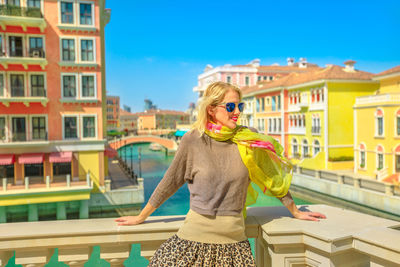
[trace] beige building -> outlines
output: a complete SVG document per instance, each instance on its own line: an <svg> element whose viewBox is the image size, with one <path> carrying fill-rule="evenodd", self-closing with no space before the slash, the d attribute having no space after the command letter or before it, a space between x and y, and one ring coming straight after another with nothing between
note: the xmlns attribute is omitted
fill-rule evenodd
<svg viewBox="0 0 400 267"><path fill-rule="evenodd" d="M139 113L135 113L138 117L138 130L145 130L176 129L176 124L189 124L189 114L181 111L166 110L162 110L156 109L158 110L149 110L145 112Z"/></svg>
<svg viewBox="0 0 400 267"><path fill-rule="evenodd" d="M137 134L138 124L138 116L136 112L136 114L120 109L119 118L120 125L119 129L120 131L124 131L128 134Z"/></svg>

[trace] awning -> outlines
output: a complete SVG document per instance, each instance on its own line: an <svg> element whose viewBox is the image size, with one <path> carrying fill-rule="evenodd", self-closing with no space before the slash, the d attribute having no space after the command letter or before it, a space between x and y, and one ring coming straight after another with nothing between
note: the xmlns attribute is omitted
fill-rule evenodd
<svg viewBox="0 0 400 267"><path fill-rule="evenodd" d="M62 163L71 162L72 158L72 151L68 151L66 152L52 152L49 157L49 162L56 163Z"/></svg>
<svg viewBox="0 0 400 267"><path fill-rule="evenodd" d="M104 155L110 158L112 158L118 155L118 152L114 149L110 147L107 147L104 152Z"/></svg>
<svg viewBox="0 0 400 267"><path fill-rule="evenodd" d="M18 157L18 163L21 164L36 164L43 163L44 157L44 153L30 153L28 154L23 154Z"/></svg>
<svg viewBox="0 0 400 267"><path fill-rule="evenodd" d="M13 154L0 154L0 165L9 165L14 163L15 161L15 155Z"/></svg>
<svg viewBox="0 0 400 267"><path fill-rule="evenodd" d="M178 137L182 137L186 132L189 132L186 130L180 130L176 131L174 135Z"/></svg>

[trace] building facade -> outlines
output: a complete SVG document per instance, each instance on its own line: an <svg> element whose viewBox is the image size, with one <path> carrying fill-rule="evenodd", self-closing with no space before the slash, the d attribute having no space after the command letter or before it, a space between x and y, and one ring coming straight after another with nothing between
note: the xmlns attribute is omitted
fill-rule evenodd
<svg viewBox="0 0 400 267"><path fill-rule="evenodd" d="M107 95L107 114L107 130L118 130L120 127L120 97L118 96L111 96Z"/></svg>
<svg viewBox="0 0 400 267"><path fill-rule="evenodd" d="M118 130L126 132L128 134L137 134L138 126L138 118L137 114L131 113L123 109L120 109L119 119L120 123L120 129Z"/></svg>
<svg viewBox="0 0 400 267"><path fill-rule="evenodd" d="M354 138L354 157L355 161L354 168L354 172L360 174L365 175L377 180L391 182L399 182L400 168L400 65L373 76L374 80L380 83L379 89L373 94L357 98L354 107L354 127L355 131Z"/></svg>
<svg viewBox="0 0 400 267"><path fill-rule="evenodd" d="M88 172L98 191L104 186L104 146L105 101L104 28L108 22L110 15L103 0L80 1L76 0L61 1L42 0L1 1L0 3L3 11L0 15L0 138L1 177L6 178L4 187L11 188L26 184L26 178L45 182L48 176L51 183L61 177L70 176L73 181L84 180ZM78 195L68 190L57 198L57 201L87 199L89 194ZM32 201L26 198L29 203L54 201L54 197L43 195ZM1 203L5 205L25 204L19 197Z"/></svg>
<svg viewBox="0 0 400 267"><path fill-rule="evenodd" d="M189 124L190 116L189 114L184 112L179 111L167 110L151 109L141 113L134 113L138 118L138 130L139 134L149 132L155 130L176 130L176 125L181 124Z"/></svg>

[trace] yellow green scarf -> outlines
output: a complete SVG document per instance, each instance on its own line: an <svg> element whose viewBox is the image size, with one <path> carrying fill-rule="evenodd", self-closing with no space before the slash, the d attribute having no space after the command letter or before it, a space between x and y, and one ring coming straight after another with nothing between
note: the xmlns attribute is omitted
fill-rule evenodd
<svg viewBox="0 0 400 267"><path fill-rule="evenodd" d="M234 129L208 122L205 133L212 138L218 141L225 141L230 140L237 144L241 157L249 172L251 182L248 187L246 203L246 207L255 203L258 195L252 184L256 184L261 190L266 195L277 197L282 197L286 195L289 189L292 177L292 166L282 154L283 148L275 139L269 136L253 132L246 127L242 126L238 126Z"/></svg>

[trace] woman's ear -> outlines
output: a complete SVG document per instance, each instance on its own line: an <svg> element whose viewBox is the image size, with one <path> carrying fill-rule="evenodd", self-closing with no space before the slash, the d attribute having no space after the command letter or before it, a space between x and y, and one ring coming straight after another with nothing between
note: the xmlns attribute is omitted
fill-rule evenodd
<svg viewBox="0 0 400 267"><path fill-rule="evenodd" d="M215 107L211 106L208 106L207 109L207 113L209 117L213 118L214 117L214 113Z"/></svg>

